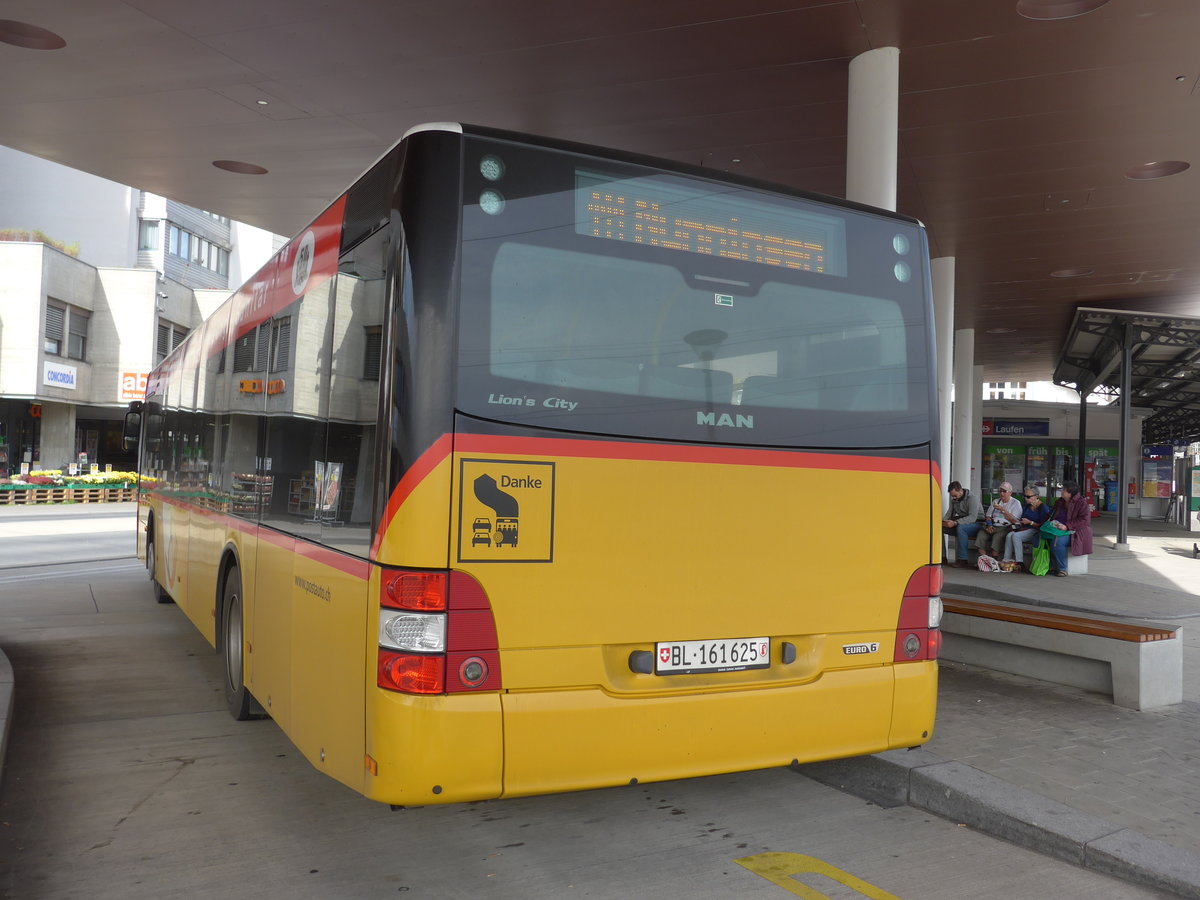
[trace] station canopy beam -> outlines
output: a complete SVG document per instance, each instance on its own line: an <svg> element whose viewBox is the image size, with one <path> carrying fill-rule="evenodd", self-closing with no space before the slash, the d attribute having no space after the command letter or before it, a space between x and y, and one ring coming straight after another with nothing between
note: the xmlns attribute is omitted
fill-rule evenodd
<svg viewBox="0 0 1200 900"><path fill-rule="evenodd" d="M1126 409L1143 408L1152 411L1143 423L1142 442L1158 444L1200 441L1200 317L1196 317L1083 307L1077 308L1052 380L1084 393L1113 393L1120 387L1122 358L1127 340L1130 344L1130 395Z"/></svg>

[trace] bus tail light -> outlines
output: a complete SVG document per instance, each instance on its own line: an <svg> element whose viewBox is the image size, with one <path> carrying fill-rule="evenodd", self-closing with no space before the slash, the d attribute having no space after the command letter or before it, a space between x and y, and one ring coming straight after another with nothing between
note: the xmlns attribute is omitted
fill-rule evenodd
<svg viewBox="0 0 1200 900"><path fill-rule="evenodd" d="M943 574L940 566L928 565L917 569L910 578L904 591L897 622L894 662L937 660L941 644L940 623L942 612L941 592L943 584Z"/></svg>
<svg viewBox="0 0 1200 900"><path fill-rule="evenodd" d="M404 693L437 694L473 691L492 691L501 689L500 664L496 628L490 601L479 582L467 574L454 571L423 572L404 570L384 570L381 575L378 643L377 686Z"/></svg>

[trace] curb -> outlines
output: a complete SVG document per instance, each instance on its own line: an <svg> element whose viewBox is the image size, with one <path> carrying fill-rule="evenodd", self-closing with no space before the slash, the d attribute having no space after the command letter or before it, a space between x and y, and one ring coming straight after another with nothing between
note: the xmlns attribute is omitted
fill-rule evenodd
<svg viewBox="0 0 1200 900"><path fill-rule="evenodd" d="M956 761L948 761L923 749L889 751L871 756L793 766L793 770L816 781L887 807L910 805L1049 856L1133 883L1200 900L1200 855L1190 852L1067 806Z"/></svg>
<svg viewBox="0 0 1200 900"><path fill-rule="evenodd" d="M11 724L14 705L14 691L15 681L13 671L10 663L4 652L0 649L0 783L2 783L5 759L9 730Z"/></svg>

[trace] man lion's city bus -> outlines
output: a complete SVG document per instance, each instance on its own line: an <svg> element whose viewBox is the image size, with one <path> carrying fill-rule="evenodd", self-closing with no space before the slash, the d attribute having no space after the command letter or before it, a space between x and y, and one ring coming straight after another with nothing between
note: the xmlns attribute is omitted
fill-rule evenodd
<svg viewBox="0 0 1200 900"><path fill-rule="evenodd" d="M694 167L478 127L437 123L412 130L157 367L126 423L140 453L139 545L159 600L175 602L222 655L226 700L235 719L270 715L316 768L370 798L396 805L420 805L573 790L778 766L922 744L934 726L940 610L939 485L927 239L920 223L904 216Z"/></svg>

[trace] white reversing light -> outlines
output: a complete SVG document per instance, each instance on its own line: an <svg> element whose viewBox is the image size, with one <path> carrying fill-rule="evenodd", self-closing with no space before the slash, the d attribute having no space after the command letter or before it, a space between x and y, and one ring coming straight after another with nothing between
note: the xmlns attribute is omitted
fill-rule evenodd
<svg viewBox="0 0 1200 900"><path fill-rule="evenodd" d="M379 644L384 647L401 651L430 653L445 652L446 615L381 609L380 613Z"/></svg>

